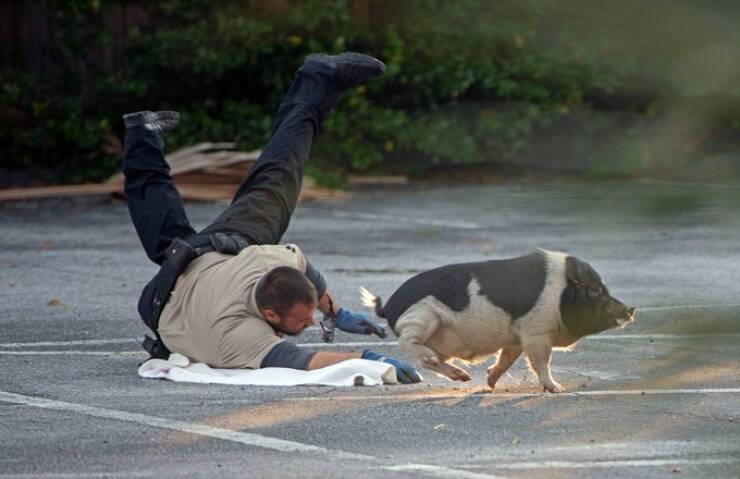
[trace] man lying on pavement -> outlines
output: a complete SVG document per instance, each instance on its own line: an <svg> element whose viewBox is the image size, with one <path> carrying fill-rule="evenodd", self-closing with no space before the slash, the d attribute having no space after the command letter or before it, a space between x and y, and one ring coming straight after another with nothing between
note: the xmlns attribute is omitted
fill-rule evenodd
<svg viewBox="0 0 740 479"><path fill-rule="evenodd" d="M231 205L211 224L198 233L190 225L163 154L163 134L177 127L179 113L142 111L125 115L126 148L123 166L128 207L138 235L149 258L160 266L159 272L146 286L139 301L139 313L157 338L147 338L143 345L153 357L166 358L172 351L217 368L254 368L279 367L308 370L320 368L353 358L381 361L394 365L401 383L420 382L420 377L412 367L398 360L367 350L363 352L310 352L282 339L282 335L297 335L314 323L313 316L316 308L336 322L336 327L347 332L385 337L384 329L360 314L338 306L321 273L310 264L296 245L278 245L296 206L311 145L326 118L345 89L358 85L385 72L385 65L377 59L357 53L344 53L339 55L311 54L296 73L295 78L279 108L269 143L237 191Z"/></svg>

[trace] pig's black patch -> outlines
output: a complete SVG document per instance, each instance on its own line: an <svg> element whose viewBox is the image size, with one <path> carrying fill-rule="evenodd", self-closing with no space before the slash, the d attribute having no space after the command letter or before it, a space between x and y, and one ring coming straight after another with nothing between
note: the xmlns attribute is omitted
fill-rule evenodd
<svg viewBox="0 0 740 479"><path fill-rule="evenodd" d="M398 318L411 306L427 296L432 295L451 309L455 311L462 311L469 303L467 288L472 276L473 271L472 267L475 263L449 265L423 272L409 279L398 288L383 307L383 314L392 329Z"/></svg>
<svg viewBox="0 0 740 479"><path fill-rule="evenodd" d="M614 300L610 295L606 287L597 272L586 262L569 255L566 259L566 270L567 286L562 292L560 304L561 318L566 328L574 337L578 338L603 331L614 326L614 321L605 308L606 304ZM589 293L595 287L599 288L600 294L594 296Z"/></svg>
<svg viewBox="0 0 740 479"><path fill-rule="evenodd" d="M545 256L541 251L526 256L510 259L448 265L421 273L407 280L390 298L383 308L383 315L387 318L389 325L393 328L398 318L411 306L427 296L433 296L452 310L458 312L464 310L470 303L468 288L471 279L475 278L480 286L479 294L484 296L493 304L503 309L515 320L531 310L541 294L544 287L546 275Z"/></svg>
<svg viewBox="0 0 740 479"><path fill-rule="evenodd" d="M481 267L475 272L475 276L481 286L480 293L486 296L491 303L505 310L514 319L522 317L532 309L542 293L545 285L546 275L546 261L545 256L541 251L517 258L479 263Z"/></svg>

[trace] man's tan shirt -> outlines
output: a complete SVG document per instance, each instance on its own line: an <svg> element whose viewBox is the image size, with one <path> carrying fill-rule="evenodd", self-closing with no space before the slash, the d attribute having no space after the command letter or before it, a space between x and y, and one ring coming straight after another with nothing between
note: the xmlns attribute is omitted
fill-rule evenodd
<svg viewBox="0 0 740 479"><path fill-rule="evenodd" d="M206 363L216 368L259 368L263 359L274 346L283 341L266 321L262 318L255 299L255 286L265 273L279 266L290 266L305 273L307 264L304 255L296 245L255 245L245 248L236 257L215 252L207 253L194 260L180 276L160 317L158 331L165 344L170 350L184 355L193 360Z"/></svg>

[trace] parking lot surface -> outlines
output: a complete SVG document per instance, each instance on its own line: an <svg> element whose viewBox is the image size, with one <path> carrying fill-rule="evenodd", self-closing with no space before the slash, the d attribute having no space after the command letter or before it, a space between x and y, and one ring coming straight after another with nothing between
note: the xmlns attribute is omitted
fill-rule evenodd
<svg viewBox="0 0 740 479"><path fill-rule="evenodd" d="M474 381L456 384L426 371L421 384L368 387L256 387L186 384L138 378L137 367L147 357L136 342L146 331L135 310L139 291L156 270L141 250L124 204L98 198L0 204L0 479L84 477L390 477L484 478L505 477L740 477L740 188L728 185L645 182L611 183L527 183L468 186L400 186L359 190L346 199L303 203L299 208L283 241L297 243L314 265L321 269L340 301L350 309L362 309L357 291L361 285L386 298L408 277L425 269L449 263L518 256L538 248L565 251L586 260L602 275L614 296L639 309L634 324L584 339L574 350L554 353L553 374L569 393L542 394L522 358L491 392L485 385L485 363L471 367ZM303 346L328 350L373 350L403 358L392 336L383 340L339 332L334 345L320 345L319 332L313 327L295 340ZM204 227L224 206L216 203L190 203L187 210L194 225Z"/></svg>

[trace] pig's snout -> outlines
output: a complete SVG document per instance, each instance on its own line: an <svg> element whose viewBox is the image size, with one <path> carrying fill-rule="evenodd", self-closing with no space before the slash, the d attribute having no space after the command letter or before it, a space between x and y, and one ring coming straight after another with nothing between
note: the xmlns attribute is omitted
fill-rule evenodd
<svg viewBox="0 0 740 479"><path fill-rule="evenodd" d="M636 308L634 307L629 307L617 300L613 298L607 308L609 317L613 318L617 326L621 327L633 321Z"/></svg>

